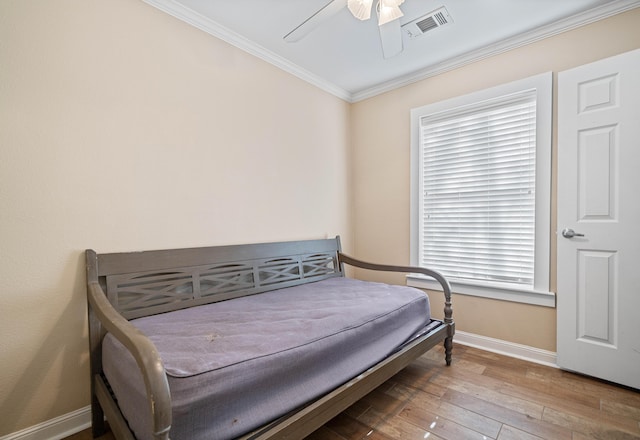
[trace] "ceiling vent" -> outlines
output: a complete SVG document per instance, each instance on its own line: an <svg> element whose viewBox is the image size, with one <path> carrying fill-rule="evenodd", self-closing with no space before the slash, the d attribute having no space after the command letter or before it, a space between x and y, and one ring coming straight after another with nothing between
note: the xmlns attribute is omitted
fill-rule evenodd
<svg viewBox="0 0 640 440"><path fill-rule="evenodd" d="M435 29L453 22L451 17L444 6L412 21L402 25L403 32L404 32L411 38L416 38L423 35L428 32Z"/></svg>

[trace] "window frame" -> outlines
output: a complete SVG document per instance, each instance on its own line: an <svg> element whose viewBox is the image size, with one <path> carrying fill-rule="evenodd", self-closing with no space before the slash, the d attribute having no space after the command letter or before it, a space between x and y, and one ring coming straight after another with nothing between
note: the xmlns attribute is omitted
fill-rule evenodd
<svg viewBox="0 0 640 440"><path fill-rule="evenodd" d="M412 265L418 265L419 260L420 226L419 220L421 201L421 166L420 119L425 116L469 106L473 106L511 94L532 90L536 90L536 180L535 219L534 280L533 289L513 284L466 280L449 279L454 293L551 307L555 307L555 294L550 291L551 213L551 166L553 107L553 75L551 71L520 80L412 109L411 114L411 159L410 260ZM438 284L429 278L411 273L407 278L407 285L434 290L440 290Z"/></svg>

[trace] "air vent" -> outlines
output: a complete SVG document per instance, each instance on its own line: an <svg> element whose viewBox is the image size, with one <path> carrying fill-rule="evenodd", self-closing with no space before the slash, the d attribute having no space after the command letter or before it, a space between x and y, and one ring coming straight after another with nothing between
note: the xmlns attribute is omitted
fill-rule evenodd
<svg viewBox="0 0 640 440"><path fill-rule="evenodd" d="M438 9L416 19L401 26L403 30L410 38L417 38L432 30L453 22L451 17L444 6Z"/></svg>

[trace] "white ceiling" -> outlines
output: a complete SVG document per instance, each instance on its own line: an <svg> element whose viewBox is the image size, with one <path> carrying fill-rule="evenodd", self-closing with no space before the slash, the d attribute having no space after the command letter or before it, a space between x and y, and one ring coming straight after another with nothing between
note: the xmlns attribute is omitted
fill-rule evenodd
<svg viewBox="0 0 640 440"><path fill-rule="evenodd" d="M143 0L148 3L211 34L218 37L348 101L357 101L500 52L640 6L639 0L407 0L400 6L405 15L399 21L406 23L443 6L447 9L453 22L413 39L403 36L404 51L388 60L383 57L376 20L359 21L345 8L325 21L321 25L299 42L289 44L283 40L284 36L331 0Z"/></svg>

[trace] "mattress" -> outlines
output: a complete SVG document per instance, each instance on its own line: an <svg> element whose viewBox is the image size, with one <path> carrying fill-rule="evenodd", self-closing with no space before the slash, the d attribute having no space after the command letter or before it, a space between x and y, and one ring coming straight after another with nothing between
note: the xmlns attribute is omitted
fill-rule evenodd
<svg viewBox="0 0 640 440"><path fill-rule="evenodd" d="M428 297L418 289L356 280L341 277L133 320L132 324L148 336L156 346L164 362L172 398L173 419L170 434L172 440L231 439L251 431L332 390L356 376L386 357L431 322ZM142 378L132 356L112 335L107 334L103 343L103 361L104 371L124 415L138 440L151 440L150 423Z"/></svg>

